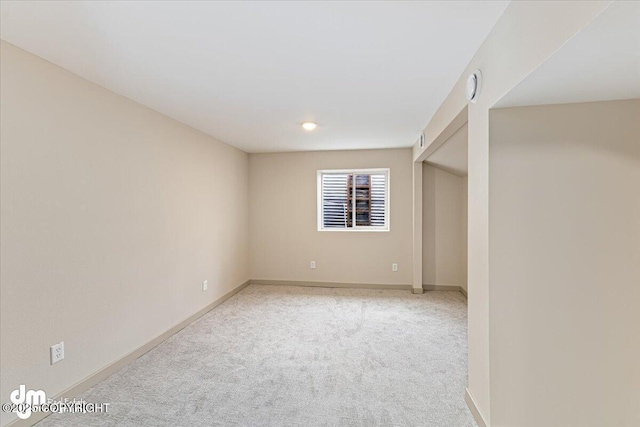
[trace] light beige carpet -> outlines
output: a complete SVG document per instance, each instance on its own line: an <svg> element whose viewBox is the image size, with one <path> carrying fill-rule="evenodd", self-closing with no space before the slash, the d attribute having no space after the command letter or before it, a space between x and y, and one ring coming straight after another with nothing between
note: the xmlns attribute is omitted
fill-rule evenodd
<svg viewBox="0 0 640 427"><path fill-rule="evenodd" d="M465 298L458 292L435 291L416 296L407 291L315 288L252 285L81 396L88 402L111 402L108 414L55 414L42 421L38 426L100 426L113 425L136 426L411 426L455 427L476 426L464 402L467 353L466 341L467 311Z"/></svg>

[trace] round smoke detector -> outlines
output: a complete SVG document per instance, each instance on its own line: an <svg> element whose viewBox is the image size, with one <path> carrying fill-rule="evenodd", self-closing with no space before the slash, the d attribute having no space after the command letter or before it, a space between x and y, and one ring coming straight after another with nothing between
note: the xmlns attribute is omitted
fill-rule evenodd
<svg viewBox="0 0 640 427"><path fill-rule="evenodd" d="M468 77L466 87L466 96L469 101L476 104L482 85L482 74L479 69L476 70Z"/></svg>

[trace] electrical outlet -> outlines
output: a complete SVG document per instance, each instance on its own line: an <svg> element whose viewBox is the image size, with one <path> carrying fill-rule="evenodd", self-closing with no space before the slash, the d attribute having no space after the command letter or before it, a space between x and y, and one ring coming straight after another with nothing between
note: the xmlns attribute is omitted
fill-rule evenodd
<svg viewBox="0 0 640 427"><path fill-rule="evenodd" d="M392 270L393 272L397 272L398 270L398 264L396 263L392 263Z"/></svg>
<svg viewBox="0 0 640 427"><path fill-rule="evenodd" d="M60 343L54 345L50 347L51 365L52 365L64 359L64 342L60 342Z"/></svg>
<svg viewBox="0 0 640 427"><path fill-rule="evenodd" d="M316 263L315 261L311 261L310 263L310 267L311 269L315 269L316 267Z"/></svg>
<svg viewBox="0 0 640 427"><path fill-rule="evenodd" d="M202 291L206 291L208 288L208 280L204 280L202 283Z"/></svg>

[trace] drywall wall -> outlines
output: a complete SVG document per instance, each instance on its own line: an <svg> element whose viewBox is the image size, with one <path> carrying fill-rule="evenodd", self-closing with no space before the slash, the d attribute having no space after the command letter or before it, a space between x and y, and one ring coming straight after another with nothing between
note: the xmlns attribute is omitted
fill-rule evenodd
<svg viewBox="0 0 640 427"><path fill-rule="evenodd" d="M468 125L466 122L457 130L432 154L427 157L426 163L458 176L466 176L468 173Z"/></svg>
<svg viewBox="0 0 640 427"><path fill-rule="evenodd" d="M640 100L497 109L491 112L489 188L491 281L490 294L490 338L492 425L496 427L571 426L593 427L606 426L628 427L640 425L640 328L640 154Z"/></svg>
<svg viewBox="0 0 640 427"><path fill-rule="evenodd" d="M465 189L466 177L460 177L425 163L423 167L423 275L423 284L428 285L453 286L460 286L466 290L466 262L467 258L466 225L467 215L465 210L467 195Z"/></svg>
<svg viewBox="0 0 640 427"><path fill-rule="evenodd" d="M412 172L411 149L315 152L268 154L253 154L249 155L250 185L251 274L253 279L401 285L410 285L412 281ZM390 232L317 231L317 171L325 169L352 169L357 168L390 168ZM400 271L392 272L392 263L398 263ZM310 269L311 260L316 261L317 269Z"/></svg>
<svg viewBox="0 0 640 427"><path fill-rule="evenodd" d="M3 41L1 47L1 328L2 402L9 402L9 393L20 384L43 390L51 397L132 351L249 279L248 253L248 155L85 80ZM61 341L65 341L65 359L51 367L48 347ZM201 291L201 281L208 279L209 291ZM2 424L11 418L2 412Z"/></svg>
<svg viewBox="0 0 640 427"><path fill-rule="evenodd" d="M510 3L439 109L431 119L424 131L425 141L423 149L416 143L414 147L414 160L425 161L426 154L433 151L432 143L439 142L438 138L444 129L468 106L469 161L468 238L468 290L469 326L468 330L469 382L468 390L486 424L491 425L491 416L489 356L489 278L490 268L488 252L489 238L488 224L489 218L488 194L489 180L488 170L489 150L489 109L508 92L554 53L558 48L583 29L604 10L611 5L613 1L555 1L551 2L515 1ZM466 79L474 69L481 69L483 76L482 90L476 103L468 103L465 95Z"/></svg>
<svg viewBox="0 0 640 427"><path fill-rule="evenodd" d="M464 176L462 179L462 186L461 229L460 237L461 241L460 244L462 248L461 255L461 276L462 274L461 284L462 288L468 293L468 269L467 265L468 261L468 188L468 176Z"/></svg>

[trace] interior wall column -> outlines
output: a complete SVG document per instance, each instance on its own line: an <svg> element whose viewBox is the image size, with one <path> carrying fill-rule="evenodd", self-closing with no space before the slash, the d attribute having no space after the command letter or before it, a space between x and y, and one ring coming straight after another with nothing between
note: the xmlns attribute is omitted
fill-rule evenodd
<svg viewBox="0 0 640 427"><path fill-rule="evenodd" d="M418 294L423 292L422 283L422 249L423 203L422 185L423 167L422 161L417 161L413 163L413 270L412 293Z"/></svg>

